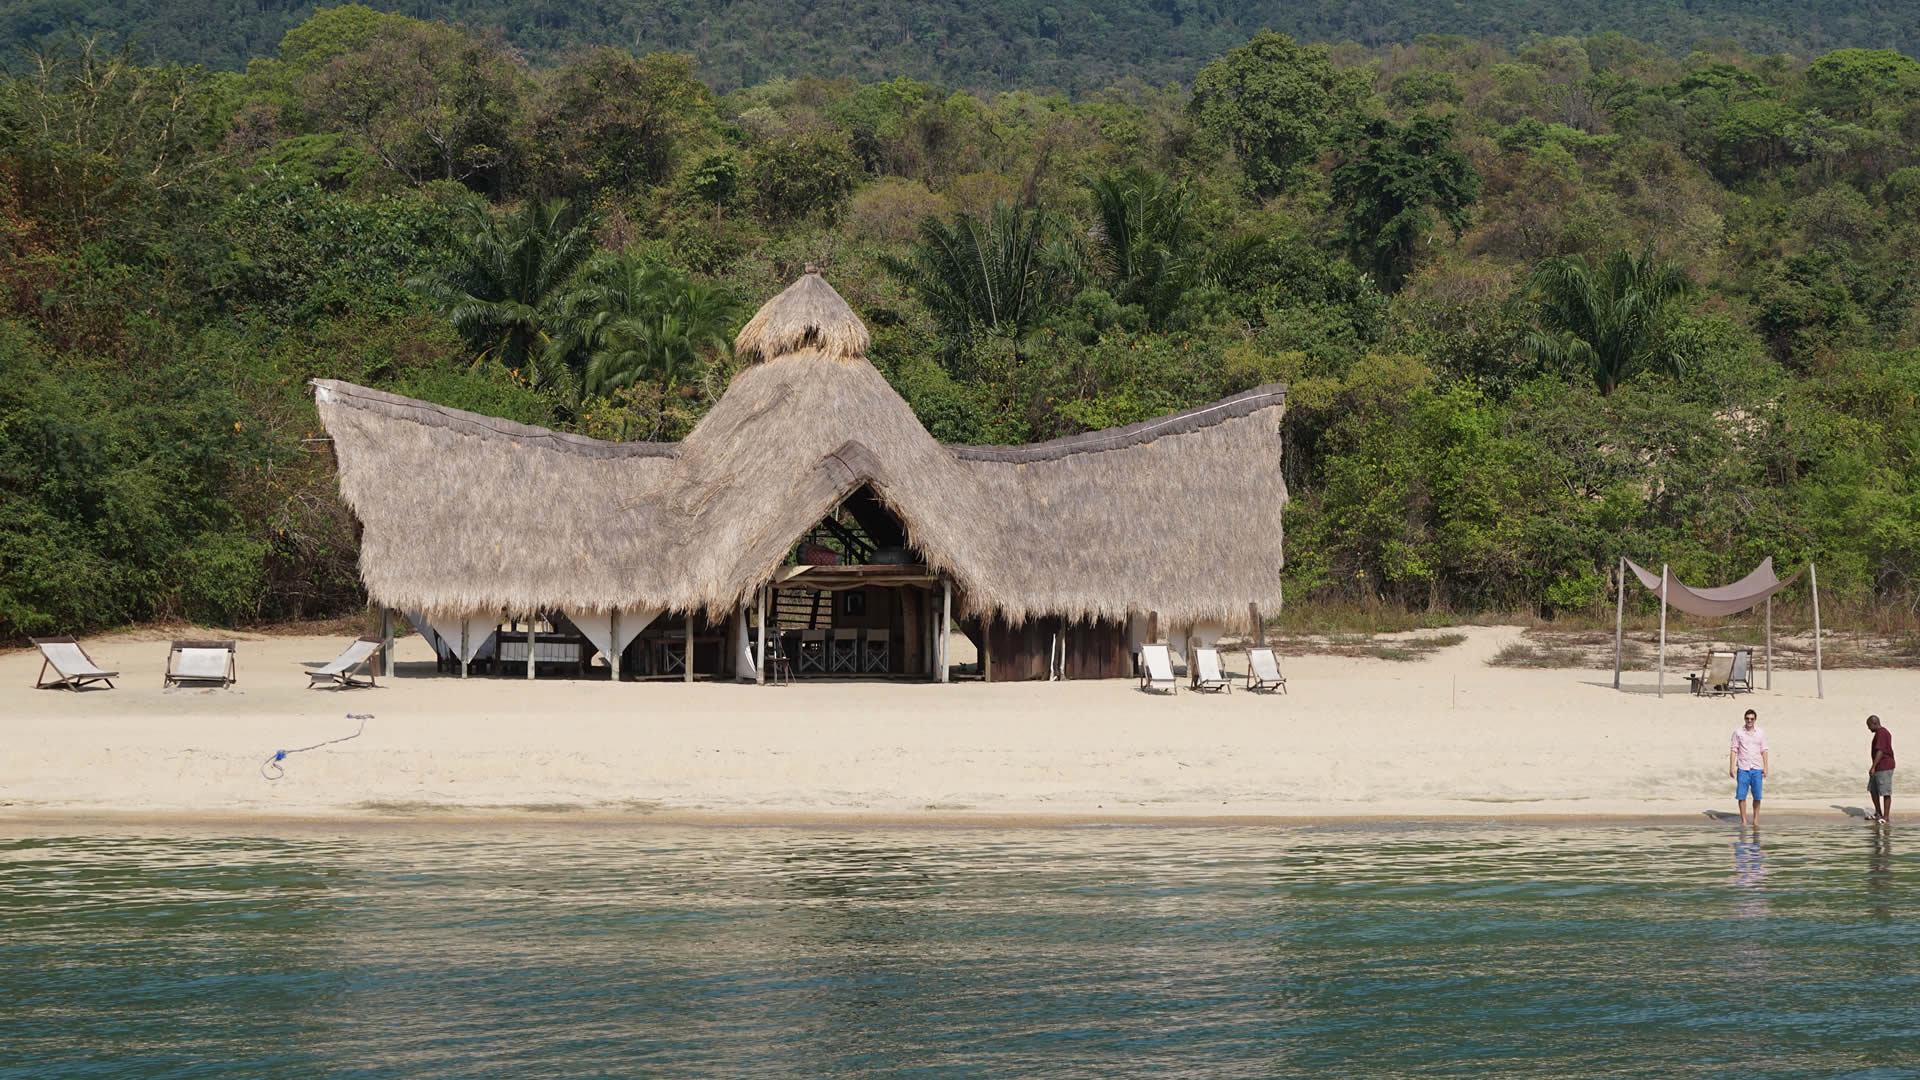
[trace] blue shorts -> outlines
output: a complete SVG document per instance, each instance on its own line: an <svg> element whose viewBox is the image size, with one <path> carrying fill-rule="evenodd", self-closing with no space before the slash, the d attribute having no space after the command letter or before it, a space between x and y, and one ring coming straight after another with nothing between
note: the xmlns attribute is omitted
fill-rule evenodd
<svg viewBox="0 0 1920 1080"><path fill-rule="evenodd" d="M1742 769L1737 772L1735 802L1744 801L1749 797L1747 793L1751 789L1751 797L1756 803L1762 799L1763 769Z"/></svg>

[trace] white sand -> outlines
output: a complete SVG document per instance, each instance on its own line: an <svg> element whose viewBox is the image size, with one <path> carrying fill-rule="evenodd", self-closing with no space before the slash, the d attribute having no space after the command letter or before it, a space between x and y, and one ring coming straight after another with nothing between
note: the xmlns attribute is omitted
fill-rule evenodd
<svg viewBox="0 0 1920 1080"><path fill-rule="evenodd" d="M308 690L303 664L330 661L346 639L278 637L241 641L236 689L161 691L166 644L150 635L112 635L85 642L97 662L125 673L116 690L78 693L30 689L40 661L36 650L0 653L0 820L567 816L637 820L969 822L1087 820L1701 815L1734 809L1725 767L1728 736L1746 706L1757 707L1773 748L1766 811L1843 817L1832 805L1864 805L1868 712L1878 712L1909 752L1920 756L1920 733L1899 710L1920 691L1920 672L1829 671L1824 701L1815 699L1812 672L1775 672L1774 689L1732 699L1694 699L1671 673L1667 697L1654 698L1651 674L1627 674L1628 693L1611 690L1609 672L1492 669L1484 661L1520 632L1492 627L1419 663L1314 656L1283 660L1292 694L1149 697L1128 681L1000 684L797 684L789 687L438 676L419 637L400 641L400 677L360 691ZM348 713L374 713L360 738L287 758L283 780L264 780L260 763L274 752L352 733Z"/></svg>

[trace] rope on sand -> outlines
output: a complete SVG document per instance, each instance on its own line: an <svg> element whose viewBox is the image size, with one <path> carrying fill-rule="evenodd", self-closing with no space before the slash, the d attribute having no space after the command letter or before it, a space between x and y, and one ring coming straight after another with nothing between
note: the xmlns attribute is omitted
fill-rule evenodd
<svg viewBox="0 0 1920 1080"><path fill-rule="evenodd" d="M260 770L264 778L270 781L282 778L285 774L281 764L290 754L304 752L356 738L364 731L365 721L374 718L372 714L347 714L346 719L356 719L360 721L359 728L351 734L299 748L277 750L262 762Z"/></svg>

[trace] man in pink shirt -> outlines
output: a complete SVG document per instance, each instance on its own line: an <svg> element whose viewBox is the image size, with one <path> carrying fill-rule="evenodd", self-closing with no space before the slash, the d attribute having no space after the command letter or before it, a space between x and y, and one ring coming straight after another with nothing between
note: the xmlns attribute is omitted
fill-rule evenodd
<svg viewBox="0 0 1920 1080"><path fill-rule="evenodd" d="M1750 824L1757 826L1764 777L1768 766L1768 750L1765 734L1757 725L1757 712L1749 708L1745 713L1743 725L1732 733L1729 757L1729 777L1736 780L1736 804L1739 809L1743 826ZM1751 791L1751 811L1746 802Z"/></svg>

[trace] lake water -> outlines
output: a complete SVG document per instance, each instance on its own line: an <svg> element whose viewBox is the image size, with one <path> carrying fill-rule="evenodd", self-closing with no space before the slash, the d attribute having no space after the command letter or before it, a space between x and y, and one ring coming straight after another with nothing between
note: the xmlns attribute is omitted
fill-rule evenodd
<svg viewBox="0 0 1920 1080"><path fill-rule="evenodd" d="M175 829L69 833L0 827L0 1077L260 1077L1306 1077L1909 1077L1920 1075L1920 837L1853 824L1782 823L1753 842L1705 821L1665 826L1338 826L1271 828L892 829L581 826L271 828L243 835Z"/></svg>

